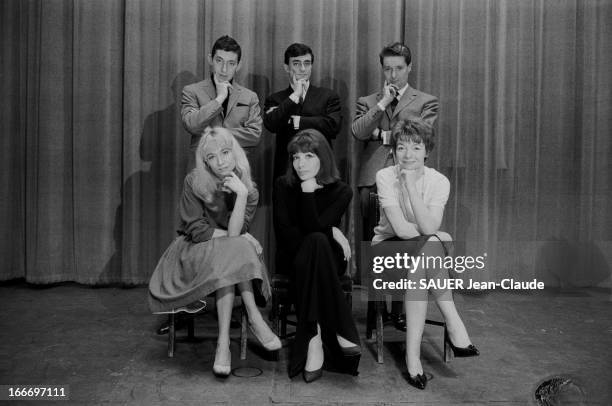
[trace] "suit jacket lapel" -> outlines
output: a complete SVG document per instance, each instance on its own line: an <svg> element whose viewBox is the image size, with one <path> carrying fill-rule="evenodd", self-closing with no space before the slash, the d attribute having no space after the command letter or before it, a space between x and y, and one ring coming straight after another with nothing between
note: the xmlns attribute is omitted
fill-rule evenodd
<svg viewBox="0 0 612 406"><path fill-rule="evenodd" d="M205 79L203 83L203 88L206 94L208 95L211 100L215 98L216 96L216 89L214 83L209 79Z"/></svg>
<svg viewBox="0 0 612 406"><path fill-rule="evenodd" d="M409 86L404 93L400 99L394 111L393 110L392 118L393 118L398 115L401 110L402 110L409 104L417 97L417 95L414 89L413 89Z"/></svg>
<svg viewBox="0 0 612 406"><path fill-rule="evenodd" d="M230 90L228 105L226 113L226 118L230 113L232 109L236 104L239 100L242 89L242 87L234 81L233 86L233 90Z"/></svg>
<svg viewBox="0 0 612 406"><path fill-rule="evenodd" d="M306 93L303 103L303 105L305 105L309 103L313 100L318 100L317 94L317 88L311 84L310 84Z"/></svg>

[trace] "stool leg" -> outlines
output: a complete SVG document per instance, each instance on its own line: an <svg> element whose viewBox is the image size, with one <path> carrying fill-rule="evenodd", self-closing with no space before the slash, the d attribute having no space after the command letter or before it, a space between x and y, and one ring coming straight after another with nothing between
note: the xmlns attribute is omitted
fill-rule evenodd
<svg viewBox="0 0 612 406"><path fill-rule="evenodd" d="M280 336L280 324L279 319L280 321L279 314L279 305L277 297L274 294L272 297L272 307L270 313L271 318L270 320L272 323L274 329L277 336Z"/></svg>
<svg viewBox="0 0 612 406"><path fill-rule="evenodd" d="M444 324L444 332L443 345L444 351L443 349L444 355L443 353L444 358L444 362L446 363L450 362L452 355L450 345L447 341L446 338L448 335L446 324Z"/></svg>
<svg viewBox="0 0 612 406"><path fill-rule="evenodd" d="M372 337L372 332L374 328L375 322L376 324L376 319L375 302L371 301L368 301L367 307L366 326L366 339L371 339Z"/></svg>
<svg viewBox="0 0 612 406"><path fill-rule="evenodd" d="M285 306L284 304L279 304L279 313L278 315L280 323L280 334L283 339L287 336L287 316Z"/></svg>
<svg viewBox="0 0 612 406"><path fill-rule="evenodd" d="M168 357L172 357L174 356L175 344L175 315L171 313L168 317L169 330L168 333Z"/></svg>
<svg viewBox="0 0 612 406"><path fill-rule="evenodd" d="M376 340L377 358L377 362L381 364L385 363L384 362L383 357L383 328L382 305L382 301L375 301L376 313Z"/></svg>
<svg viewBox="0 0 612 406"><path fill-rule="evenodd" d="M241 307L241 328L240 351L240 360L246 360L247 336L247 316L246 309L243 304Z"/></svg>

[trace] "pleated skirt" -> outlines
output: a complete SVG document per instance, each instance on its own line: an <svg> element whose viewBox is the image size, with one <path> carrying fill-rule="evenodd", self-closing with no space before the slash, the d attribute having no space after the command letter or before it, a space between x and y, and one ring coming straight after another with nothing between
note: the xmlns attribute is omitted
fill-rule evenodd
<svg viewBox="0 0 612 406"><path fill-rule="evenodd" d="M179 236L170 245L159 260L149 283L149 306L152 312L169 311L201 299L221 288L234 285L241 282L252 281L257 296L262 296L266 301L270 296L270 286L266 268L262 257L257 254L255 247L250 241L242 236L214 238L208 241L193 243L186 240L184 236Z"/></svg>

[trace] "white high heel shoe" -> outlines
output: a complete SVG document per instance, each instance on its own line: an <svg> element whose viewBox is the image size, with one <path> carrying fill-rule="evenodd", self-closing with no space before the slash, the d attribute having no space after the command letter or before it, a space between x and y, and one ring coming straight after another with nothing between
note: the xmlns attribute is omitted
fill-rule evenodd
<svg viewBox="0 0 612 406"><path fill-rule="evenodd" d="M274 351L278 350L282 348L282 344L280 339L275 335L266 323L262 321L262 323L268 331L264 332L272 335L265 342L262 338L263 332L258 332L256 327L253 324L249 323L249 327L257 339L261 344L267 351Z"/></svg>
<svg viewBox="0 0 612 406"><path fill-rule="evenodd" d="M213 374L218 377L225 378L229 376L231 372L231 353L228 348L229 360L229 364L225 365L218 362L219 350L220 346L217 346L215 356L213 367Z"/></svg>

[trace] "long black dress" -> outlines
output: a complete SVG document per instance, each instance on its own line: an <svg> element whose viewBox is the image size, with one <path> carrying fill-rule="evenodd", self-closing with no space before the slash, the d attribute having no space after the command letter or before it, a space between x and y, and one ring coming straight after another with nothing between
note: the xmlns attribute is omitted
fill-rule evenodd
<svg viewBox="0 0 612 406"><path fill-rule="evenodd" d="M337 334L358 345L359 336L348 304L341 288L339 277L344 273L346 265L341 248L332 237L332 226L338 227L352 197L352 190L346 183L339 181L325 186L312 193L302 192L299 184L292 186L282 177L275 181L274 200L274 221L277 243L277 271L287 275L291 278L298 321L296 334L289 362L289 376L293 377L301 372L305 366L309 341L317 332L316 323L320 324L325 354L326 367L332 367L336 370L357 375L357 365L344 361L336 335Z"/></svg>

